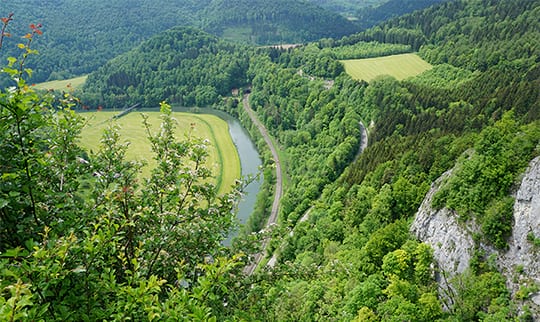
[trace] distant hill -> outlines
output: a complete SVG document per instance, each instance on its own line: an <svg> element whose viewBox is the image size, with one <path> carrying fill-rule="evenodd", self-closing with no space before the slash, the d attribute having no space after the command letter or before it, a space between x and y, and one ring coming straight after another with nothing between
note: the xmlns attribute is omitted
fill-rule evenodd
<svg viewBox="0 0 540 322"><path fill-rule="evenodd" d="M305 42L327 37L341 37L358 31L356 25L339 15L312 4L300 1L280 0L269 1L263 0L214 0L204 11L202 17L204 29L221 37L228 29L247 28L244 37L239 39L250 43L263 44L290 43Z"/></svg>
<svg viewBox="0 0 540 322"><path fill-rule="evenodd" d="M28 30L29 23L42 23L44 33L34 41L35 48L39 50L40 54L31 58L28 63L34 72L33 82L61 79L88 73L96 69L110 59L130 49L152 35L178 25L191 25L195 23L196 14L208 1L204 1L122 0L95 0L91 1L75 0L64 1L60 0L47 1L31 0L11 2L0 7L0 16L6 16L9 12L14 12L14 19L9 26L9 30L13 37L7 40L0 56L3 60L8 55L19 56L19 51L15 45Z"/></svg>
<svg viewBox="0 0 540 322"><path fill-rule="evenodd" d="M14 18L8 30L14 37L7 39L0 58L20 55L16 45L27 31L30 23L42 23L44 34L34 42L34 47L40 51L40 55L31 58L28 65L34 70L33 82L40 82L67 78L88 73L96 69L110 59L132 48L151 36L175 26L191 26L200 27L222 36L222 31L232 28L251 28L248 37L252 43L262 44L292 42L304 42L324 37L340 37L358 30L354 25L339 15L308 3L297 1L236 1L232 3L219 0L177 0L173 1L155 0L96 0L92 1L72 0L68 1L60 0L48 1L31 0L8 3L0 8L0 16L7 16L10 12L14 12Z"/></svg>
<svg viewBox="0 0 540 322"><path fill-rule="evenodd" d="M359 8L355 11L354 16L357 20L357 24L363 29L369 28L379 23L394 17L400 16L404 14L429 7L435 4L449 0L389 0L383 2L377 6L363 7Z"/></svg>
<svg viewBox="0 0 540 322"><path fill-rule="evenodd" d="M350 17L354 16L357 11L361 8L376 7L381 5L390 0L306 0L311 3L312 3L321 7L341 14L345 16Z"/></svg>
<svg viewBox="0 0 540 322"><path fill-rule="evenodd" d="M365 29L385 20L418 10L426 8L434 4L449 0L355 0L308 0L309 2L331 11L336 12L354 21L360 28Z"/></svg>

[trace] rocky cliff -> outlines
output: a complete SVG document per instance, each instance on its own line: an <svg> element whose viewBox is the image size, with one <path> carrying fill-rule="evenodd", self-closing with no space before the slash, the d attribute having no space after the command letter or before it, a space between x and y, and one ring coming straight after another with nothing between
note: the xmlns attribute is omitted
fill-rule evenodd
<svg viewBox="0 0 540 322"><path fill-rule="evenodd" d="M433 248L435 260L441 272L438 276L442 289L448 289L447 278L462 273L468 268L476 246L483 250L486 254L495 256L497 267L506 276L508 288L520 306L527 304L537 319L540 317L540 293L529 287L535 285L540 285L540 156L531 161L515 195L513 232L508 242L509 248L505 251L498 251L492 247L481 242L475 243L473 236L480 233L480 228L472 221L466 222L458 221L458 215L451 210L447 209L436 210L431 207L433 196L447 177L451 175L451 171L446 173L434 183L425 198L417 213L411 229L418 239L428 244ZM530 293L528 288L537 293Z"/></svg>

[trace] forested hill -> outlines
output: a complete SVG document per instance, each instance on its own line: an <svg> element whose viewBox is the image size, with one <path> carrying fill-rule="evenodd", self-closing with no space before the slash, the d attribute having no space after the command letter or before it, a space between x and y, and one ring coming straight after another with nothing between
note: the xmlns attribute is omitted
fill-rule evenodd
<svg viewBox="0 0 540 322"><path fill-rule="evenodd" d="M224 0L214 0L205 10L202 16L204 21L203 28L211 32L223 36L225 32L230 38L232 33L240 33L235 36L250 43L261 44L299 43L330 37L338 38L358 31L357 26L340 15L302 1L278 0L273 1L257 0L238 0L234 1ZM242 33L247 33L243 37Z"/></svg>
<svg viewBox="0 0 540 322"><path fill-rule="evenodd" d="M354 15L359 25L362 29L366 29L391 18L400 16L404 14L429 7L433 5L447 0L389 0L377 6L373 6L356 9Z"/></svg>
<svg viewBox="0 0 540 322"><path fill-rule="evenodd" d="M28 1L13 1L3 4L1 10L7 13L14 12L14 21L6 31L14 37L7 38L0 59L9 56L17 56L21 53L16 47L21 35L27 34L30 23L43 25L43 35L34 41L33 47L42 53L30 61L28 66L33 68L32 82L42 82L48 80L64 79L92 72L109 60L122 53L126 52L151 36L175 26L193 26L236 41L258 44L272 44L302 42L328 37L337 38L358 31L360 25L365 26L381 20L380 9L369 10L362 13L361 21L349 21L337 13L303 1L271 1L177 0L173 1L153 0L96 0L91 2L79 0L64 0L46 1L30 0ZM392 16L418 8L417 6L404 6L397 8L389 5L392 1L385 5L390 7L381 11ZM384 1L369 1L369 4L379 4ZM429 1L420 3L427 5Z"/></svg>
<svg viewBox="0 0 540 322"><path fill-rule="evenodd" d="M31 0L3 3L1 9L4 13L14 13L14 20L7 31L14 37L6 38L6 43L0 57L19 56L19 51L16 46L21 36L29 32L28 26L32 23L43 25L43 36L35 39L33 47L42 53L31 60L29 65L33 70L33 82L68 78L88 73L120 54L126 52L151 36L176 26L185 26L206 27L219 35L223 29L233 28L232 37L240 40L263 44L276 43L304 42L324 37L339 37L356 31L355 26L337 14L301 1L244 2L238 1L225 3L220 0L183 1L143 0L104 0L86 1L78 0L66 1L62 0L44 1ZM253 29L243 37L246 28Z"/></svg>
<svg viewBox="0 0 540 322"><path fill-rule="evenodd" d="M308 0L309 2L317 5L332 11L334 11L348 17L354 15L352 14L362 8L369 7L377 7L389 0Z"/></svg>
<svg viewBox="0 0 540 322"><path fill-rule="evenodd" d="M462 88L454 88L453 94L459 93L483 106L489 103L491 113L500 108L506 109L513 105L522 114L527 114L532 119L538 118L539 110L537 96L539 86L537 65L540 54L540 27L537 19L540 13L539 1L522 0L516 1L498 1L477 0L448 2L425 10L394 19L364 32L343 39L339 44L346 44L358 41L376 41L411 45L412 49L419 49L421 55L433 64L449 64L455 67L474 72L476 76ZM517 83L521 84L518 88L509 89Z"/></svg>
<svg viewBox="0 0 540 322"><path fill-rule="evenodd" d="M188 27L176 27L153 37L134 49L110 61L88 77L82 97L84 103L94 108L100 105L104 107L121 107L137 103L156 108L162 100L185 106L208 106L218 102L218 97L229 95L232 89L245 85L249 58L254 49L226 42L202 31Z"/></svg>
<svg viewBox="0 0 540 322"><path fill-rule="evenodd" d="M43 25L43 35L35 40L33 46L41 53L30 61L34 74L32 82L67 78L88 73L96 69L112 58L128 50L152 35L177 25L191 25L195 23L196 14L208 1L115 0L96 0L92 1L72 0L45 1L31 0L2 2L1 10L6 14L12 12L14 19L7 30L13 35L7 40L1 55L2 60L9 55L17 57L19 51L15 45L20 41L20 37L30 31L27 26L32 23Z"/></svg>
<svg viewBox="0 0 540 322"><path fill-rule="evenodd" d="M293 157L291 167L293 186L289 188L282 204L281 222L294 231L284 233L272 243L272 251L278 253L276 268L267 276L270 286L257 285L249 295L252 313L261 312L275 320L298 320L302 318L371 321L494 321L531 320L540 316L540 310L532 300L539 288L527 267L515 262L515 270L501 275L494 257L487 256L486 248L505 252L512 232L514 192L528 163L540 153L540 106L539 1L498 1L477 0L444 3L434 8L399 18L344 40L341 44L361 46L360 40L406 44L418 49L423 57L436 65L422 75L400 82L384 76L372 82L351 84L338 76L335 87L325 92L312 91L309 96L298 90L300 81L289 68L304 68L302 57L323 57L325 42L304 48L275 58L277 72L261 65L254 81L252 101L258 112ZM475 231L475 246L470 250L474 258L464 272L433 270L431 249L410 236L409 225L430 187L437 178L455 167L452 177L435 197L433 207L450 209L464 227ZM331 137L345 137L337 131L342 120L349 124L351 116L370 124L369 146L332 184L321 183L336 159L327 158L325 166L309 153L314 145L322 145ZM511 293L505 286L506 275L521 285L520 291ZM317 135L321 129L330 129L327 135ZM534 243L536 234L531 234L528 243ZM343 143L337 151L348 151ZM316 193L325 185L320 199ZM334 52L347 47L336 46Z"/></svg>

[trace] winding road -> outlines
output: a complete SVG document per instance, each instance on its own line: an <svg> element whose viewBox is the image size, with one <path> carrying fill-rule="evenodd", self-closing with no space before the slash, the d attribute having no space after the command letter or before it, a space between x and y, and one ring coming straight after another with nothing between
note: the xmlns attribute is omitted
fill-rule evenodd
<svg viewBox="0 0 540 322"><path fill-rule="evenodd" d="M270 215L265 227L275 224L278 214L280 201L283 193L283 176L282 169L277 150L272 141L264 125L260 122L249 104L249 93L243 96L243 107L252 121L257 127L271 151L272 156L274 160L276 173L276 180L274 198ZM269 240L267 237L263 242L261 252L256 254L252 263L244 268L244 274L251 275L264 257L264 253L267 247Z"/></svg>
<svg viewBox="0 0 540 322"><path fill-rule="evenodd" d="M271 212L265 227L275 224L276 222L279 209L279 205L283 192L283 188L282 184L283 180L283 176L282 169L277 150L272 141L264 125L260 122L249 104L249 93L243 96L243 107L252 121L257 127L271 151L275 163L276 173L276 181L274 199ZM265 251L269 242L269 238L265 238L262 244L262 251L256 254L252 263L244 268L244 273L247 275L251 275L259 265L264 256ZM361 139L359 149L355 158L355 161L368 145L368 134L365 126L360 121L359 125L361 132ZM267 265L271 267L275 265L277 258L275 252ZM307 220L312 207L310 207L299 221L300 222ZM291 230L291 235L294 233Z"/></svg>

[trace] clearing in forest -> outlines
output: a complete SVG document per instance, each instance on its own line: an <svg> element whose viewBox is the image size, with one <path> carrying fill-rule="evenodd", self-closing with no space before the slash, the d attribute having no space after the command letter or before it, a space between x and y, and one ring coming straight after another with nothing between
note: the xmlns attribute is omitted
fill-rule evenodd
<svg viewBox="0 0 540 322"><path fill-rule="evenodd" d="M403 54L364 59L346 60L341 61L344 65L346 71L352 78L360 80L370 81L378 76L385 75L389 75L394 77L399 80L414 76L432 68L432 65L422 59L416 54L409 53L407 54Z"/></svg>
<svg viewBox="0 0 540 322"><path fill-rule="evenodd" d="M64 80L58 80L39 83L35 85L35 89L44 90L55 90L66 91L70 88L75 89L81 88L84 84L87 78L87 75L82 76Z"/></svg>
<svg viewBox="0 0 540 322"><path fill-rule="evenodd" d="M173 112L172 116L177 120L176 132L178 139L182 140L189 136L209 141L208 146L209 154L206 165L213 173L219 194L228 192L235 181L241 177L241 168L238 153L230 135L227 122L217 116L208 114L196 114L180 112ZM146 131L142 123L141 113L133 112L113 121L120 126L121 142L130 142L126 155L128 160L145 160L149 163L143 168L142 176L148 176L155 163ZM81 114L88 120L88 124L83 130L81 136L81 145L89 151L98 151L103 131L108 125L113 116L119 112L99 111L101 112L89 112ZM145 112L151 125L151 131L154 135L160 128L161 120L159 112Z"/></svg>

